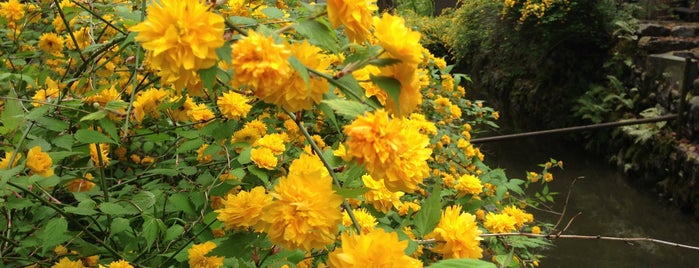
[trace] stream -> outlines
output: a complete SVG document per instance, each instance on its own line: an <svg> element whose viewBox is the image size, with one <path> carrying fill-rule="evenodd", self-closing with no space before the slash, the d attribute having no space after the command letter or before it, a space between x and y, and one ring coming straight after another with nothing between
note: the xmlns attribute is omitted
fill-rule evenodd
<svg viewBox="0 0 699 268"><path fill-rule="evenodd" d="M664 203L658 194L649 189L636 188L623 173L607 163L604 158L587 153L579 144L571 144L555 136L543 136L539 137L480 144L482 150L486 156L485 160L490 167L505 168L508 177L526 179L525 171L541 172L541 168L537 166L551 158L564 161L564 170L553 169L554 179L549 185L552 191L559 193L553 208L557 211L561 212L570 184L575 178L585 177L576 181L572 189L566 214L560 226L565 226L571 217L581 211L564 234L651 238L695 246L699 246L699 223L676 208ZM540 253L546 256L540 263L540 267L692 267L699 267L699 250L695 250L648 242L636 242L630 243L619 241L568 239L561 238L553 241L554 246ZM559 219L558 215L527 209L539 220L554 223Z"/></svg>

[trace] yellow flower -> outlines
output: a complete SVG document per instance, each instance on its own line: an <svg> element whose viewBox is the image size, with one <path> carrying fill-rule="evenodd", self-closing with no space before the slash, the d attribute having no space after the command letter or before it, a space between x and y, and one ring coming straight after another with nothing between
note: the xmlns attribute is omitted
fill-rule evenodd
<svg viewBox="0 0 699 268"><path fill-rule="evenodd" d="M311 76L307 84L299 73L294 70L289 73L290 74L283 83L284 86L274 87L266 87L256 88L255 95L264 101L284 108L291 112L295 112L304 109L311 109L313 104L317 104L321 101L323 96L329 89L329 84L327 80L316 76ZM288 45L292 55L305 66L320 71L324 71L330 66L330 62L323 60L322 54L322 50L318 47L311 45L306 41Z"/></svg>
<svg viewBox="0 0 699 268"><path fill-rule="evenodd" d="M54 33L45 33L40 36L38 44L38 48L42 51L49 54L56 54L60 53L63 49L63 39Z"/></svg>
<svg viewBox="0 0 699 268"><path fill-rule="evenodd" d="M258 147L267 148L271 150L272 154L276 155L280 155L286 150L285 143L288 139L287 135L284 133L271 133L273 134L268 134L258 139L253 143L253 147Z"/></svg>
<svg viewBox="0 0 699 268"><path fill-rule="evenodd" d="M278 93L278 87L291 75L292 69L287 60L290 54L289 50L285 45L279 44L275 44L272 37L266 37L254 31L248 31L248 35L232 45L233 55L231 65L235 74L233 82L235 86L240 86L245 85L253 88L258 97L263 98L274 93Z"/></svg>
<svg viewBox="0 0 699 268"><path fill-rule="evenodd" d="M482 250L480 247L480 236L481 232L476 224L474 215L467 213L461 212L461 205L455 205L446 208L442 213L440 220L436 228L424 238L436 240L436 245L431 250L444 256L444 258L471 258L478 259L482 257Z"/></svg>
<svg viewBox="0 0 699 268"><path fill-rule="evenodd" d="M364 207L360 209L352 209L353 214L359 225L363 234L368 233L375 229L376 225L378 224L376 218L369 213ZM345 211L343 214L342 224L354 231L353 223L348 213Z"/></svg>
<svg viewBox="0 0 699 268"><path fill-rule="evenodd" d="M390 55L390 57L398 59L407 64L413 64L416 68L418 63L422 62L423 55L422 52L423 48L419 41L420 41L420 33L412 30L405 26L405 22L403 18L399 16L394 16L388 13L384 13L380 18L374 16L373 21L375 30L374 32L378 40L378 44L386 50Z"/></svg>
<svg viewBox="0 0 699 268"><path fill-rule="evenodd" d="M380 70L377 66L371 65L367 65L362 68L353 72L352 74L359 83L359 84L365 91L365 96L370 97L375 96L379 102L384 106L388 97L387 93L377 85L370 81L372 75L376 76L381 74Z"/></svg>
<svg viewBox="0 0 699 268"><path fill-rule="evenodd" d="M251 149L250 156L251 154L251 159L258 167L263 168L269 170L274 170L278 162L277 158L272 151L272 150L266 147L261 147L259 148L255 148Z"/></svg>
<svg viewBox="0 0 699 268"><path fill-rule="evenodd" d="M85 267L81 261L80 260L72 261L67 257L62 257L59 262L51 266L51 268L83 268Z"/></svg>
<svg viewBox="0 0 699 268"><path fill-rule="evenodd" d="M465 174L459 178L459 182L455 186L455 188L458 192L459 197L463 197L467 194L474 195L474 196L482 193L482 189L483 187L480 180L475 176L469 174Z"/></svg>
<svg viewBox="0 0 699 268"><path fill-rule="evenodd" d="M489 213L486 217L484 224L484 226L489 232L494 233L505 233L510 232L516 230L515 226L516 224L516 220L513 216L503 213L499 214Z"/></svg>
<svg viewBox="0 0 699 268"><path fill-rule="evenodd" d="M90 96L85 98L84 102L92 106L98 105L102 108L106 108L106 107L109 102L114 102L122 104L122 106L117 108L108 110L108 117L112 120L117 121L121 119L126 115L126 111L124 107L127 106L125 102L121 100L121 95L116 89L114 84L109 89L103 89L96 94Z"/></svg>
<svg viewBox="0 0 699 268"><path fill-rule="evenodd" d="M518 229L522 227L525 223L532 222L534 219L533 215L522 210L518 208L513 205L509 205L511 206L508 206L503 209L503 213L512 216L515 220L515 228Z"/></svg>
<svg viewBox="0 0 699 268"><path fill-rule="evenodd" d="M345 26L345 32L350 41L359 43L365 41L369 35L372 22L373 13L378 10L378 6L376 4L376 0L327 0L327 7L328 17L334 28L338 28L341 24Z"/></svg>
<svg viewBox="0 0 699 268"><path fill-rule="evenodd" d="M208 241L202 244L194 244L188 251L188 262L190 267L195 268L215 268L223 266L224 257L216 256L205 256L211 252L215 247L216 249L216 244L210 241Z"/></svg>
<svg viewBox="0 0 699 268"><path fill-rule="evenodd" d="M414 192L422 182L424 178L428 176L430 170L426 162L432 151L428 148L429 138L425 135L420 133L418 129L407 127L412 124L405 118L391 119L385 110L378 110L363 116L359 116L350 124L344 128L344 132L348 137L347 144L347 155L351 156L359 162L364 165L370 175L375 178L383 178L387 188L392 191Z"/></svg>
<svg viewBox="0 0 699 268"><path fill-rule="evenodd" d="M39 146L35 146L29 150L27 155L26 166L30 169L33 174L37 174L44 177L50 177L55 174L52 168L52 160L48 154L44 152L42 152L42 148Z"/></svg>
<svg viewBox="0 0 699 268"><path fill-rule="evenodd" d="M406 255L404 251L408 245L408 241L399 241L398 236L395 232L388 233L380 228L378 228L373 231L368 233L364 233L360 235L351 233L343 233L341 236L341 247L336 248L328 257L328 263L329 267L339 268L362 267L422 267L422 263L418 260Z"/></svg>
<svg viewBox="0 0 699 268"><path fill-rule="evenodd" d="M263 135L267 133L266 125L261 121L257 119L246 123L242 129L235 132L231 139L231 143L241 142L245 142L251 144L252 144Z"/></svg>
<svg viewBox="0 0 699 268"><path fill-rule="evenodd" d="M422 102L423 97L420 91L421 90L420 75L421 69L417 69L415 64L404 62L403 62L380 68L382 76L390 77L396 79L400 84L400 93L398 99L398 103L392 98L387 98L386 109L390 111L391 113L402 116L406 116L413 112Z"/></svg>
<svg viewBox="0 0 699 268"><path fill-rule="evenodd" d="M77 43L77 47L81 50L85 49L85 48L93 43L93 41L91 35L91 29L88 27L83 27L79 29L74 31L73 30L73 35L75 38L75 42L73 42L71 37L67 37L67 39L72 41L70 41L65 43L67 48L71 50L75 50L76 48L75 44Z"/></svg>
<svg viewBox="0 0 699 268"><path fill-rule="evenodd" d="M51 78L47 78L47 88L43 89L40 89L36 91L32 98L35 101L31 104L36 107L39 107L43 105L43 103L51 102L54 99L59 97L60 92L58 88L59 87L51 87L48 81Z"/></svg>
<svg viewBox="0 0 699 268"><path fill-rule="evenodd" d="M264 224L264 231L268 236L271 242L292 250L297 249L307 250L324 248L325 246L334 242L342 219L342 214L339 208L343 198L335 193L332 187L332 180L327 171L323 172L322 164L317 156L310 155L293 161L290 167L288 176L281 178L271 193L274 198L273 202L267 208L261 219ZM297 167L305 167L312 166L317 167L306 171Z"/></svg>
<svg viewBox="0 0 699 268"><path fill-rule="evenodd" d="M209 145L207 144L202 144L198 150L197 148L197 156L196 158L199 163L205 163L210 162L213 158L213 156L209 154L206 154L205 156L204 152Z"/></svg>
<svg viewBox="0 0 699 268"><path fill-rule="evenodd" d="M119 261L114 261L108 264L107 267L110 268L134 268L128 261L124 260L117 260Z"/></svg>
<svg viewBox="0 0 699 268"><path fill-rule="evenodd" d="M109 163L111 159L110 159L108 155L110 150L110 148L109 144L104 143L100 143L99 146L99 154L98 152L98 148L96 144L91 144L89 145L91 158L95 166L99 166L106 167Z"/></svg>
<svg viewBox="0 0 699 268"><path fill-rule="evenodd" d="M248 192L246 191L241 191L236 194L228 194L226 198L223 202L223 208L216 210L218 214L217 219L222 222L223 222L227 229L237 229L257 226L258 223L265 207L270 204L273 197L267 194L265 188L261 186L257 186Z"/></svg>
<svg viewBox="0 0 699 268"><path fill-rule="evenodd" d="M417 200L415 200L411 202L402 202L397 205L396 208L399 215L404 216L408 215L410 213L414 214L415 213L421 209L421 206Z"/></svg>
<svg viewBox="0 0 699 268"><path fill-rule="evenodd" d="M86 173L84 178L76 179L70 181L66 184L66 188L71 192L84 192L92 190L92 189L95 185L96 184L92 182L93 178L94 178L92 174L88 173Z"/></svg>
<svg viewBox="0 0 699 268"><path fill-rule="evenodd" d="M196 104L191 110L187 112L187 116L189 117L191 121L196 122L200 122L200 124L196 124L195 127L200 128L209 123L215 116L213 112L205 104L201 103L202 104Z"/></svg>
<svg viewBox="0 0 699 268"><path fill-rule="evenodd" d="M389 211L395 206L397 207L401 202L399 198L405 194L399 191L393 192L387 189L382 179L377 180L373 178L369 175L365 175L361 177L365 187L369 189L363 196L367 203L371 204L375 209L383 213L387 213Z"/></svg>
<svg viewBox="0 0 699 268"><path fill-rule="evenodd" d="M12 151L5 151L5 157L0 160L0 170L9 169L7 168L15 167L20 159L21 159L22 155L21 153L17 153L14 160L12 164L10 165L11 158L14 152Z"/></svg>
<svg viewBox="0 0 699 268"><path fill-rule="evenodd" d="M541 232L541 230L539 226L533 226L531 230L531 233L536 234L540 234Z"/></svg>
<svg viewBox="0 0 699 268"><path fill-rule="evenodd" d="M217 106L218 104L219 109L224 117L230 119L240 119L246 116L250 111L252 107L251 105L247 103L248 99L244 95L237 93L233 91L229 91L218 97Z"/></svg>
<svg viewBox="0 0 699 268"><path fill-rule="evenodd" d="M189 96L182 97L171 97L168 101L175 103L182 103L182 105L176 108L167 110L168 114L175 120L179 122L185 122L189 120L189 116L188 115L196 105L193 99ZM154 112L150 115L156 117L160 115ZM157 107L156 105L152 107ZM135 109L135 102L134 107ZM145 112L145 107L144 110Z"/></svg>
<svg viewBox="0 0 699 268"><path fill-rule="evenodd" d="M60 244L54 248L54 253L58 256L66 255L68 253L68 249L64 246Z"/></svg>
<svg viewBox="0 0 699 268"><path fill-rule="evenodd" d="M544 173L544 180L545 182L549 182L553 181L553 174L548 172Z"/></svg>
<svg viewBox="0 0 699 268"><path fill-rule="evenodd" d="M4 3L0 3L0 17L4 18L9 22L16 22L20 20L24 17L25 13L25 9L24 5L17 0L10 0Z"/></svg>
<svg viewBox="0 0 699 268"><path fill-rule="evenodd" d="M138 92L135 99L133 103L133 116L136 122L140 122L144 120L145 115L149 115L155 118L159 118L158 107L165 101L169 94L168 90L151 88L147 90Z"/></svg>
<svg viewBox="0 0 699 268"><path fill-rule="evenodd" d="M147 9L148 16L146 20L130 28L131 31L138 32L135 40L141 43L144 49L148 50L151 66L155 68L165 83L172 83L177 91L181 90L188 86L194 86L200 82L196 70L210 68L215 65L218 58L215 50L224 44L224 19L219 15L209 11L209 6L198 0L160 0L151 2Z"/></svg>

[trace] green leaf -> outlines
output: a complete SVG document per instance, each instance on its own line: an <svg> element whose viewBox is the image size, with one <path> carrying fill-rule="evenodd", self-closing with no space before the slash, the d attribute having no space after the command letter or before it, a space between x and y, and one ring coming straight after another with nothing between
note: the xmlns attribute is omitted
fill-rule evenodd
<svg viewBox="0 0 699 268"><path fill-rule="evenodd" d="M143 211L151 208L156 202L155 196L152 192L148 191L142 191L137 194L131 197L130 200L133 204L139 207L141 211Z"/></svg>
<svg viewBox="0 0 699 268"><path fill-rule="evenodd" d="M343 197L348 198L355 198L365 193L371 189L364 187L352 188L348 188L344 187L338 189L334 184L332 189L336 191L335 192Z"/></svg>
<svg viewBox="0 0 699 268"><path fill-rule="evenodd" d="M225 256L229 257L240 258L249 256L252 252L253 248L253 243L260 238L259 234L254 232L238 232L228 236L227 235L228 239L220 242L217 247L213 249L209 255L217 256Z"/></svg>
<svg viewBox="0 0 699 268"><path fill-rule="evenodd" d="M60 148L66 149L70 150L71 149L74 142L75 141L73 137L69 135L61 135L51 140L52 143L56 146Z"/></svg>
<svg viewBox="0 0 699 268"><path fill-rule="evenodd" d="M401 60L392 58L379 58L377 59L373 59L369 61L369 64L372 65L380 67L383 67L393 65L401 62Z"/></svg>
<svg viewBox="0 0 699 268"><path fill-rule="evenodd" d="M96 202L92 200L87 199L80 202L77 207L66 207L64 210L69 213L80 215L93 215L99 213L93 208L95 208Z"/></svg>
<svg viewBox="0 0 699 268"><path fill-rule="evenodd" d="M200 78L203 83L204 88L209 89L213 89L213 85L215 84L216 80L216 76L218 69L218 67L219 66L215 65L211 67L206 69L201 69L197 72L200 76Z"/></svg>
<svg viewBox="0 0 699 268"><path fill-rule="evenodd" d="M417 213L415 217L415 231L418 232L419 236L423 236L428 234L436 227L440 220L441 215L442 201L440 193L441 193L441 187L437 184L429 197L425 200L421 208Z"/></svg>
<svg viewBox="0 0 699 268"><path fill-rule="evenodd" d="M277 19L282 18L285 16L284 12L279 9L275 7L268 7L261 10L261 12L265 14L270 19Z"/></svg>
<svg viewBox="0 0 699 268"><path fill-rule="evenodd" d="M251 151L252 147L247 147L241 151L237 159L240 164L247 164L251 162Z"/></svg>
<svg viewBox="0 0 699 268"><path fill-rule="evenodd" d="M216 53L219 59L220 59L228 64L230 64L232 60L232 54L231 43L227 41L224 45L216 49Z"/></svg>
<svg viewBox="0 0 699 268"><path fill-rule="evenodd" d="M363 114L370 109L363 104L359 102L350 100L340 99L334 99L330 100L324 100L320 103L328 105L331 108L338 114L342 115L348 119L354 119L359 115Z"/></svg>
<svg viewBox="0 0 699 268"><path fill-rule="evenodd" d="M495 264L481 260L473 259L449 259L445 260L441 260L427 267L436 268L461 268L465 267L472 268L496 268Z"/></svg>
<svg viewBox="0 0 699 268"><path fill-rule="evenodd" d="M80 119L81 123L82 121L99 120L106 117L107 113L107 112L103 110L99 110L99 111L94 112L84 116Z"/></svg>
<svg viewBox="0 0 699 268"><path fill-rule="evenodd" d="M294 29L299 33L307 38L311 44L315 45L327 50L334 52L338 52L340 49L340 45L334 30L330 28L327 24L322 23L317 20L307 20L294 25Z"/></svg>
<svg viewBox="0 0 699 268"><path fill-rule="evenodd" d="M163 175L167 176L172 177L179 175L178 171L174 169L168 169L162 168L164 169L155 169L149 170L145 173L147 174L154 175Z"/></svg>
<svg viewBox="0 0 699 268"><path fill-rule="evenodd" d="M20 104L18 100L12 99L13 98L17 98L17 96L12 89L9 93L8 98L3 100L4 102L4 107L2 113L0 113L0 118L2 123L2 127L0 127L0 134L5 134L11 131L16 130L19 126L23 124L23 115L24 113Z"/></svg>
<svg viewBox="0 0 699 268"><path fill-rule="evenodd" d="M293 55L288 58L289 64L297 71L299 75L303 80L306 86L308 91L310 91L310 83L310 77L308 71L308 70L305 65L301 62L294 56Z"/></svg>
<svg viewBox="0 0 699 268"><path fill-rule="evenodd" d="M65 218L61 217L55 217L48 221L46 225L42 230L38 236L43 241L45 248L53 249L53 247L57 245L70 239L71 236L66 235L68 228L68 224Z"/></svg>
<svg viewBox="0 0 699 268"><path fill-rule="evenodd" d="M146 248L150 248L159 236L161 231L160 228L160 224L163 222L159 219L151 217L145 220L142 226L142 231L141 235L146 241Z"/></svg>
<svg viewBox="0 0 699 268"><path fill-rule="evenodd" d="M63 121L54 118L48 117L40 117L36 119L37 123L42 126L49 130L56 132L60 132L66 130L69 126L69 124Z"/></svg>
<svg viewBox="0 0 699 268"><path fill-rule="evenodd" d="M130 223L128 219L117 217L118 218L113 218L110 227L110 236L123 232L130 228Z"/></svg>
<svg viewBox="0 0 699 268"><path fill-rule="evenodd" d="M335 114L331 107L325 103L321 102L318 106L319 110L325 115L326 115L326 119L329 121L330 125L332 125L338 133L342 133L341 128L339 123L338 122ZM323 98L326 99L327 101L327 98Z"/></svg>
<svg viewBox="0 0 699 268"><path fill-rule="evenodd" d="M252 166L252 165L248 167L248 171L252 174L258 178L267 185L269 185L270 184L269 179L269 177L266 171L257 167L258 166Z"/></svg>
<svg viewBox="0 0 699 268"><path fill-rule="evenodd" d="M99 123L103 131L110 137L115 137L115 138L119 137L117 128L116 127L113 121L107 118L103 118L99 120Z"/></svg>
<svg viewBox="0 0 699 268"><path fill-rule="evenodd" d="M371 75L370 78L373 83L377 85L388 94L389 97L395 102L397 107L400 107L399 99L401 90L401 83L394 78L385 76L377 76Z"/></svg>
<svg viewBox="0 0 699 268"><path fill-rule="evenodd" d="M133 214L132 212L126 209L120 205L119 204L111 203L101 203L99 207L100 211L108 215L120 215Z"/></svg>
<svg viewBox="0 0 699 268"><path fill-rule="evenodd" d="M85 129L81 129L77 131L76 132L74 136L77 141L89 144L92 143L108 143L117 144L113 140L109 138L105 135L99 132L93 130Z"/></svg>
<svg viewBox="0 0 699 268"><path fill-rule="evenodd" d="M167 242L171 241L177 238L183 233L184 233L184 227L178 224L175 224L166 230L164 238L164 241Z"/></svg>
<svg viewBox="0 0 699 268"><path fill-rule="evenodd" d="M232 16L228 18L229 22L236 25L254 25L258 23L255 19L248 17L236 16Z"/></svg>
<svg viewBox="0 0 699 268"><path fill-rule="evenodd" d="M188 215L193 216L191 215L196 215L196 212L193 205L191 201L187 195L183 193L176 193L171 195L169 199L167 199L167 201L174 210L172 211L179 211L183 212Z"/></svg>
<svg viewBox="0 0 699 268"><path fill-rule="evenodd" d="M177 149L178 153L181 153L190 151L198 148L204 144L203 140L199 138L194 139L186 141L181 144Z"/></svg>

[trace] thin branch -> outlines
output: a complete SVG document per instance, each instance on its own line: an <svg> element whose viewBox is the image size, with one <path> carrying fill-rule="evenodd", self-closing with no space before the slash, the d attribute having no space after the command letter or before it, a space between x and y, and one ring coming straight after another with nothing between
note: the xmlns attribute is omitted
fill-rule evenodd
<svg viewBox="0 0 699 268"><path fill-rule="evenodd" d="M693 246L674 242L651 238L637 237L639 238L629 237L618 237L594 235L562 235L545 234L523 233L498 233L496 234L481 234L480 237L493 237L516 236L522 236L534 238L544 238L550 240L561 238L574 239L605 240L614 241L635 242L642 241L655 243L694 250L699 250L699 246ZM414 240L419 244L433 244L437 242L435 239L428 239L424 240Z"/></svg>
<svg viewBox="0 0 699 268"><path fill-rule="evenodd" d="M561 222L563 218L565 215L570 197L571 195L572 189L575 183L578 179L585 178L581 176L581 177L576 178L573 180L568 188L568 193L567 193L565 202L563 206L563 210L560 215L561 215L558 220L556 224L554 225L553 229L556 229Z"/></svg>
<svg viewBox="0 0 699 268"><path fill-rule="evenodd" d="M323 156L322 151L315 142L310 135L304 125L303 121L297 120L296 115L288 111L284 110L296 123L302 133L311 146L313 150L319 158L325 167L328 171L334 183L338 188L342 188L342 186L334 171L334 170ZM361 227L353 212L351 207L346 198L343 198L343 203L342 205L350 218L352 222L354 227L358 233L361 233Z"/></svg>

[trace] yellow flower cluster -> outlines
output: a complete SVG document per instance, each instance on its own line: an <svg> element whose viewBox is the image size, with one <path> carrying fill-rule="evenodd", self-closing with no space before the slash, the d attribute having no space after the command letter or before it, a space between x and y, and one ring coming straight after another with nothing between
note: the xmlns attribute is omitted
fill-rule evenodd
<svg viewBox="0 0 699 268"><path fill-rule="evenodd" d="M429 143L429 138L414 128L410 128L410 119L404 118L393 118L384 110L378 110L363 116L359 116L350 124L343 129L348 138L346 142L347 150L347 155L364 165L371 176L377 179L383 179L386 186L390 191L400 191L411 193L417 190L418 186L429 173L429 167L426 162L433 150L426 147Z"/></svg>
<svg viewBox="0 0 699 268"><path fill-rule="evenodd" d="M327 7L328 17L334 28L344 25L346 34L350 41L359 43L367 40L370 33L373 13L378 10L378 6L376 4L376 0L327 0Z"/></svg>
<svg viewBox="0 0 699 268"><path fill-rule="evenodd" d="M442 213L440 220L437 226L426 238L436 240L436 246L430 250L434 252L441 254L446 258L472 258L477 259L482 257L482 250L480 247L480 234L482 233L478 228L474 215L467 213L461 212L461 205L455 205L446 208Z"/></svg>
<svg viewBox="0 0 699 268"><path fill-rule="evenodd" d="M519 7L518 14L519 12L519 21L525 22L528 18L533 17L540 19L547 15L550 10L554 7L559 7L565 12L569 11L570 7L570 0L504 0L503 11L502 10L503 17L510 10Z"/></svg>
<svg viewBox="0 0 699 268"><path fill-rule="evenodd" d="M27 154L26 166L28 167L33 174L39 175L43 177L50 177L54 175L54 171L52 167L53 163L51 157L47 153L43 152L41 146L35 146L30 149Z"/></svg>
<svg viewBox="0 0 699 268"><path fill-rule="evenodd" d="M191 247L188 251L188 261L189 267L196 268L215 268L223 266L224 257L216 256L205 256L211 252L215 247L216 249L216 244L210 241L208 241L202 244L196 244Z"/></svg>
<svg viewBox="0 0 699 268"><path fill-rule="evenodd" d="M264 187L258 186L249 191L241 191L236 194L228 194L223 203L223 208L216 210L218 214L217 218L222 222L223 222L227 229L238 229L250 227L261 228L258 224L264 208L272 202L272 196L268 195Z"/></svg>
<svg viewBox="0 0 699 268"><path fill-rule="evenodd" d="M215 50L223 45L224 21L220 15L210 12L209 7L199 0L161 0L159 1L152 1L147 10L148 14L146 20L129 29L138 33L135 39L149 52L148 56L151 67L156 68L164 83L172 83L176 90L182 90L186 87L197 87L200 82L197 71L201 69L205 69L215 65L218 58Z"/></svg>
<svg viewBox="0 0 699 268"><path fill-rule="evenodd" d="M338 231L338 226L343 218L339 207L342 202L342 197L336 194L332 188L332 180L317 155L302 154L299 158L293 161L289 169L289 174L285 177L281 178L270 195L274 198L271 204L266 208L261 220L264 227L263 230L272 242L291 249L300 249L305 250L320 249L333 242Z"/></svg>
<svg viewBox="0 0 699 268"><path fill-rule="evenodd" d="M364 267L395 267L397 268L422 267L422 263L416 259L406 255L404 251L408 245L408 241L399 241L396 233L392 232L385 232L382 228L378 228L371 232L359 234L345 233L341 234L341 245L328 255L328 264L330 267L341 268Z"/></svg>
<svg viewBox="0 0 699 268"><path fill-rule="evenodd" d="M495 213L488 213L485 218L484 226L489 232L494 233L507 233L516 230L516 225L517 223L516 218L508 214L502 213L497 214Z"/></svg>
<svg viewBox="0 0 699 268"><path fill-rule="evenodd" d="M363 196L366 202L370 204L377 210L383 213L390 211L393 207L397 207L401 203L400 198L405 194L400 191L393 192L387 189L383 180L381 179L375 179L368 175L363 175L362 179L364 186L369 189Z"/></svg>

